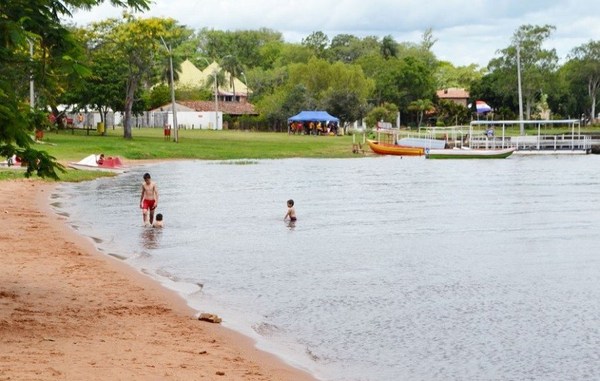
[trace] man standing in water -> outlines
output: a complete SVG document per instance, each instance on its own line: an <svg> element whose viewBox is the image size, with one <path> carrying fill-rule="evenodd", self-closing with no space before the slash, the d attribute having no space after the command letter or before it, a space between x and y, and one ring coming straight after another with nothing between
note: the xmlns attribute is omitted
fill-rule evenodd
<svg viewBox="0 0 600 381"><path fill-rule="evenodd" d="M140 207L143 212L143 221L145 226L151 226L154 220L154 212L158 204L158 193L156 184L152 181L149 173L145 173L143 177L144 181L142 184L141 196L140 201Z"/></svg>

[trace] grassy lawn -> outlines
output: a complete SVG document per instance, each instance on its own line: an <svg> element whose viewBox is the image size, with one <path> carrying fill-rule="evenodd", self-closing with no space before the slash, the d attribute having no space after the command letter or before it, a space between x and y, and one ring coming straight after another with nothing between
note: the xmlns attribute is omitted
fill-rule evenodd
<svg viewBox="0 0 600 381"><path fill-rule="evenodd" d="M45 134L42 145L36 145L36 148L46 151L60 161L77 161L92 153L103 153L107 156L119 156L129 159L174 159L179 158L217 160L238 159L268 159L298 157L329 158L352 157L352 136L312 136L290 135L283 133L276 133L229 131L179 130L179 143L164 140L162 129L145 128L132 130L133 140L124 140L122 129L108 130L108 136L100 136L91 130L89 136L83 131L76 131L74 135L70 131L50 132Z"/></svg>
<svg viewBox="0 0 600 381"><path fill-rule="evenodd" d="M122 128L107 130L107 136L100 136L94 131L90 131L88 136L85 130L72 132L73 131L46 132L42 143L34 145L36 149L46 151L64 165L71 161L78 161L91 154L103 153L107 156L120 156L130 160L143 159L195 159L218 160L243 159L272 159L297 157L320 158L348 158L357 156L352 153L352 136L315 136L289 135L285 133L277 133L230 131L179 130L179 143L164 140L162 129L145 128L132 130L133 140L124 140ZM59 174L61 181L83 181L112 174L108 173L67 169L67 173ZM22 178L24 171L0 169L0 180Z"/></svg>
<svg viewBox="0 0 600 381"><path fill-rule="evenodd" d="M155 128L133 129L133 140L124 140L122 128L107 130L107 136L100 136L94 131L74 131L46 132L42 143L34 145L37 149L46 151L64 165L70 161L78 161L88 155L103 153L107 156L120 156L130 160L143 159L197 159L216 160L249 159L273 159L299 157L314 158L344 158L357 157L352 151L352 136L316 136L290 135L283 133L232 131L179 130L179 143L164 140L162 129ZM68 169L66 173L60 175L62 181L83 181L113 174ZM0 180L24 177L22 171L0 169ZM543 129L542 134L569 134L571 129L569 128ZM598 128L581 128L581 134L598 133ZM514 127L506 132L507 136L519 135L518 127ZM526 135L537 135L537 129L528 127ZM357 141L362 141L362 135L357 137Z"/></svg>

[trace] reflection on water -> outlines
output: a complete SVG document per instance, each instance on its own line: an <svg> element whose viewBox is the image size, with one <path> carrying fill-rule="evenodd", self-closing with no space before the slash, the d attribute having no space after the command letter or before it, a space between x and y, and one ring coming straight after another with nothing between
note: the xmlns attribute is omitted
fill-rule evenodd
<svg viewBox="0 0 600 381"><path fill-rule="evenodd" d="M600 156L514 158L495 161L440 161L386 157L349 160L264 160L246 166L196 161L161 164L112 178L65 186L60 201L82 233L100 237L106 252L121 254L128 262L171 285L178 284L192 306L224 317L224 323L256 337L261 345L310 369L327 380L343 381L448 380L535 380L600 379L600 260L598 256L600 211ZM139 187L142 172L150 172L161 190L161 210L169 214L169 227L162 230L139 227ZM301 223L281 223L282 205L293 197Z"/></svg>
<svg viewBox="0 0 600 381"><path fill-rule="evenodd" d="M160 240L162 232L161 228L146 227L143 229L141 229L140 242L140 246L146 249L155 249L159 248Z"/></svg>
<svg viewBox="0 0 600 381"><path fill-rule="evenodd" d="M289 230L294 230L296 226L296 221L292 220L290 220L286 223Z"/></svg>

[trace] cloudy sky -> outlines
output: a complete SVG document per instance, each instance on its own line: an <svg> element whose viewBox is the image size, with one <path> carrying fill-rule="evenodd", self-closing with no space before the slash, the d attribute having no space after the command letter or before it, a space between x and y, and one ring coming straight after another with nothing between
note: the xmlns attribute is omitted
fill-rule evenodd
<svg viewBox="0 0 600 381"><path fill-rule="evenodd" d="M555 48L560 58L565 58L572 48L593 39L600 40L600 13L595 2L585 0L363 0L154 0L150 10L143 15L175 18L182 24L195 29L207 28L225 30L255 29L265 27L281 32L287 42L298 42L313 31L322 31L331 38L338 34L352 34L359 37L374 35L380 37L391 35L398 41L419 42L424 29L432 28L437 41L433 48L438 58L459 65L474 63L484 66L496 55L498 50L507 46L514 31L522 24L548 24L556 26L556 30L547 43L546 48ZM75 13L72 21L80 25L110 17L120 17L122 10L104 4L90 12Z"/></svg>

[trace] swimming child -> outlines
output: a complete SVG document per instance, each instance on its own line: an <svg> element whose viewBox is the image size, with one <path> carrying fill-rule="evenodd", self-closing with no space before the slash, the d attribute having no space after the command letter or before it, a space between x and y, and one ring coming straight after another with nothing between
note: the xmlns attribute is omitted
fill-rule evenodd
<svg viewBox="0 0 600 381"><path fill-rule="evenodd" d="M287 205L288 209L286 214L284 217L284 222L289 216L290 221L295 221L297 220L295 211L294 206L294 201L291 199L287 201Z"/></svg>
<svg viewBox="0 0 600 381"><path fill-rule="evenodd" d="M143 213L143 221L145 226L152 226L154 219L154 212L158 204L158 192L156 184L152 182L151 177L149 173L145 173L143 177L144 181L142 185L140 201L140 207Z"/></svg>
<svg viewBox="0 0 600 381"><path fill-rule="evenodd" d="M159 212L156 216L156 218L152 226L155 228L162 228L163 226L163 215L160 213Z"/></svg>

